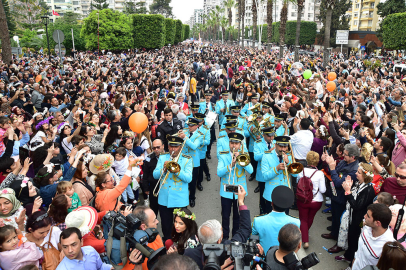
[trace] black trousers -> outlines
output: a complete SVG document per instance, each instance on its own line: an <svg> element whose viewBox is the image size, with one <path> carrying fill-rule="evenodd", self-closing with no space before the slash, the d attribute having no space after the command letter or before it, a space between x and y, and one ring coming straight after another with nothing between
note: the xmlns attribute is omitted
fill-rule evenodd
<svg viewBox="0 0 406 270"><path fill-rule="evenodd" d="M253 152L249 152L250 160L251 163L253 167L253 173L251 175L254 179L256 176L257 166L258 162L254 159L254 154ZM250 139L252 139L251 137Z"/></svg>
<svg viewBox="0 0 406 270"><path fill-rule="evenodd" d="M216 141L215 128L215 126L214 123L210 129L210 134L211 138L210 139L210 143L207 147L207 151L206 154L209 153L207 154L211 154L211 148L214 141Z"/></svg>
<svg viewBox="0 0 406 270"><path fill-rule="evenodd" d="M344 254L345 258L352 261L354 259L356 251L358 250L358 242L361 232L361 228L358 223L353 223L349 225L348 232L348 248Z"/></svg>
<svg viewBox="0 0 406 270"><path fill-rule="evenodd" d="M154 212L157 216L158 215L159 209L158 201L158 197L153 196L153 192L151 190L149 197L150 207Z"/></svg>
<svg viewBox="0 0 406 270"><path fill-rule="evenodd" d="M265 187L266 182L258 182L258 184L260 191L260 196L259 203L260 215L265 214L266 206L266 201L263 197L263 195Z"/></svg>
<svg viewBox="0 0 406 270"><path fill-rule="evenodd" d="M332 220L332 228L331 235L337 238L339 234L340 223L340 219L342 215L346 208L345 204L338 204L338 203L334 201L333 200L331 204Z"/></svg>
<svg viewBox="0 0 406 270"><path fill-rule="evenodd" d="M199 172L198 182L196 182L201 184L203 181L203 171L207 177L208 176L210 175L206 160L206 158L202 159L200 159L200 163Z"/></svg>
<svg viewBox="0 0 406 270"><path fill-rule="evenodd" d="M225 240L229 239L230 228L230 222L231 208L233 208L233 224L232 235L235 235L239 228L239 214L237 202L237 195L235 200L222 197L221 198L222 217L223 239Z"/></svg>
<svg viewBox="0 0 406 270"><path fill-rule="evenodd" d="M196 187L199 177L199 168L201 167L194 167L193 170L192 181L188 184L189 190L189 200L194 200L196 199L195 195L196 191Z"/></svg>
<svg viewBox="0 0 406 270"><path fill-rule="evenodd" d="M173 223L173 212L175 208L169 208L165 206L159 205L159 209L161 220L161 226L163 234L163 242L164 244L166 240L171 239L171 235Z"/></svg>

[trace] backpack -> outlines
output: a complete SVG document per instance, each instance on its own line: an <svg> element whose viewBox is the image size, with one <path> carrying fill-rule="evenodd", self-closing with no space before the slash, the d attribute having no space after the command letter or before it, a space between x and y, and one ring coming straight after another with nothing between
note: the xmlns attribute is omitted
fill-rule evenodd
<svg viewBox="0 0 406 270"><path fill-rule="evenodd" d="M311 180L313 176L318 170L316 169L310 177L305 176L305 172L303 169L303 177L300 178L297 185L296 198L300 201L304 203L310 203L313 199L314 195L313 194L313 184ZM317 195L318 191L318 189L316 193Z"/></svg>

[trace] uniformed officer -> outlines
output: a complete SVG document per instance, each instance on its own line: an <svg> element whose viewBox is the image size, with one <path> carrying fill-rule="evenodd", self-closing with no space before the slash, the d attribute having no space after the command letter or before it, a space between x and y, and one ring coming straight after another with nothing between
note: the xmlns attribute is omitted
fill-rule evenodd
<svg viewBox="0 0 406 270"><path fill-rule="evenodd" d="M195 206L195 202L196 184L198 182L200 162L200 157L198 152L198 148L203 144L203 133L198 130L199 126L198 127L199 121L193 117L188 120L188 128L183 130L179 135L180 138L186 140L185 145L182 151L186 155L191 156L193 160L193 175L192 180L189 185L189 193L190 191L189 198L190 206L193 207Z"/></svg>
<svg viewBox="0 0 406 270"><path fill-rule="evenodd" d="M219 156L220 151L228 151L229 149L229 141L228 134L231 132L235 132L239 133L243 135L243 131L239 129L237 129L237 122L235 121L230 121L225 123L225 135L219 136L219 138L217 144L217 156ZM245 142L245 139L242 143L244 147L244 152L248 152Z"/></svg>
<svg viewBox="0 0 406 270"><path fill-rule="evenodd" d="M289 135L289 130L287 125L285 121L286 117L286 115L284 114L276 114L274 118L275 135L278 136L285 136Z"/></svg>
<svg viewBox="0 0 406 270"><path fill-rule="evenodd" d="M252 173L253 169L252 164L242 164L237 161L237 157L241 154L242 143L245 138L242 134L234 132L228 133L229 143L229 151L221 151L219 157L219 162L217 170L217 173L221 180L220 190L222 214L223 239L226 240L229 238L229 221L231 213L231 208L233 208L233 226L232 235L235 235L239 228L239 215L236 197L234 192L230 191L227 191L227 185L241 185L247 191L245 172Z"/></svg>
<svg viewBox="0 0 406 270"><path fill-rule="evenodd" d="M201 101L199 104L199 113L205 114L209 111L216 112L216 110L214 105L215 104L210 102L211 99L213 94L212 91L208 90L204 92L205 100L206 101ZM206 156L209 159L211 159L211 148L214 141L216 141L215 127L214 124L210 127L210 143L207 147Z"/></svg>
<svg viewBox="0 0 406 270"><path fill-rule="evenodd" d="M184 127L187 128L188 126L188 121L190 118L194 118L196 113L198 113L199 109L199 105L197 104L192 104L190 107L191 109L189 114L187 115L186 116L185 124Z"/></svg>
<svg viewBox="0 0 406 270"><path fill-rule="evenodd" d="M251 175L249 179L249 181L253 181L255 179L256 175L257 162L254 158L254 147L255 141L260 140L261 138L260 133L261 135L261 126L259 126L259 130L257 134L254 134L254 129L257 128L253 121L252 122L248 122L248 126L247 128L250 135L248 142L248 149L252 164L253 165L255 169L253 173ZM256 122L259 124L262 120L262 112L260 111L255 114L257 115Z"/></svg>
<svg viewBox="0 0 406 270"><path fill-rule="evenodd" d="M157 137L163 142L165 149L165 151L168 151L168 142L166 137L167 135L171 135L176 133L180 130L182 129L182 124L181 120L173 119L173 113L171 109L170 108L166 108L165 110L164 108L164 119L161 124L158 125L157 130Z"/></svg>
<svg viewBox="0 0 406 270"><path fill-rule="evenodd" d="M243 117L247 117L254 113L250 110L249 109L258 103L259 95L259 94L254 93L251 97L251 102L246 103L244 107L243 108L240 113Z"/></svg>
<svg viewBox="0 0 406 270"><path fill-rule="evenodd" d="M285 186L276 186L271 195L272 199L273 211L269 214L257 217L254 219L252 229L252 235L259 235L259 240L262 247L265 252L267 252L271 246L279 245L278 239L278 235L281 228L288 223L292 223L296 225L300 228L300 219L290 216L285 213L285 210L290 208L293 204L294 196L293 191L289 188Z"/></svg>
<svg viewBox="0 0 406 270"><path fill-rule="evenodd" d="M272 192L275 187L281 185L286 186L290 188L290 176L285 169L288 165L292 163L292 159L291 155L287 155L289 141L291 137L285 136L279 136L275 138L275 151L268 150L264 152L262 159L261 167L263 179L266 182L263 196L266 201L265 213L270 213L272 210ZM295 177L297 175L291 175Z"/></svg>
<svg viewBox="0 0 406 270"><path fill-rule="evenodd" d="M226 115L230 114L230 107L235 105L233 100L229 100L228 97L229 93L226 91L224 91L220 94L222 94L222 99L216 102L216 112L219 116L219 127L221 124L225 116Z"/></svg>
<svg viewBox="0 0 406 270"><path fill-rule="evenodd" d="M192 157L180 153L184 140L176 136L168 136L168 140L169 154L168 152L160 154L157 165L153 172L153 178L158 179L161 177L161 182L162 186L159 192L158 198L159 210L161 221L162 231L164 235L163 239L164 243L167 239L171 239L171 234L173 222L173 210L176 208L187 207L189 203L188 197L189 191L188 184L192 181L193 165ZM180 165L180 170L174 173L167 171L166 166L168 162L178 157L177 163Z"/></svg>
<svg viewBox="0 0 406 270"><path fill-rule="evenodd" d="M254 192L256 193L259 192L260 194L260 199L259 203L260 209L260 214L263 214L265 211L265 198L264 200L263 195L265 188L265 182L263 178L261 167L263 155L265 151L270 151L274 150L275 146L274 139L275 133L273 127L262 128L263 138L256 141L254 145L254 158L257 162L256 175L256 179L258 182L258 186Z"/></svg>
<svg viewBox="0 0 406 270"><path fill-rule="evenodd" d="M210 130L209 126L205 125L205 115L200 113L196 113L195 116L199 123L199 131L204 134L203 135L203 142L199 148L198 149L198 153L200 158L200 162L199 175L197 185L197 189L201 191L203 190L202 182L203 180L203 171L206 175L208 181L212 180L211 179L209 171L206 160L206 155L207 147L210 143Z"/></svg>
<svg viewBox="0 0 406 270"><path fill-rule="evenodd" d="M221 136L226 135L225 130L225 125L226 123L232 121L236 121L237 123L238 119L238 116L230 115L226 115L223 120L223 123L221 125L221 129L219 131L219 136ZM238 122L237 125L238 127Z"/></svg>
<svg viewBox="0 0 406 270"><path fill-rule="evenodd" d="M262 105L263 119L264 121L267 120L271 122L272 123L274 123L274 117L273 112L271 108L271 104L268 102L264 101L263 103L262 101Z"/></svg>

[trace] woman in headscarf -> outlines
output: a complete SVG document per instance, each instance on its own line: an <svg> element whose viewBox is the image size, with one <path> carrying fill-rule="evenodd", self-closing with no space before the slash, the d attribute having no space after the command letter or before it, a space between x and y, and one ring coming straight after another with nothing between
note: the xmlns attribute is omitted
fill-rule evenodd
<svg viewBox="0 0 406 270"><path fill-rule="evenodd" d="M0 227L6 225L10 225L20 230L20 231L24 231L25 224L26 220L25 210L20 201L17 200L14 190L10 188L0 189Z"/></svg>
<svg viewBox="0 0 406 270"><path fill-rule="evenodd" d="M17 180L13 181L10 185L10 188L14 190L16 198L20 201L22 206L26 209L26 213L28 217L29 216L34 212L38 211L40 208L42 204L42 199L39 195L39 189L35 187L28 177L26 177L22 180Z"/></svg>

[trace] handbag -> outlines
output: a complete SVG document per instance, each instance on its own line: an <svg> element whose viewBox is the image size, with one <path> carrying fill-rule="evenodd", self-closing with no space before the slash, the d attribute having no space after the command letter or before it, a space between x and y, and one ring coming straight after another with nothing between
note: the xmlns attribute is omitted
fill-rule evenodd
<svg viewBox="0 0 406 270"><path fill-rule="evenodd" d="M42 265L42 269L45 270L55 270L59 264L60 262L60 251L55 248L52 244L51 242L52 232L53 226L52 226L50 231L50 235L48 241L43 246L39 246L43 252L44 260L43 258Z"/></svg>

